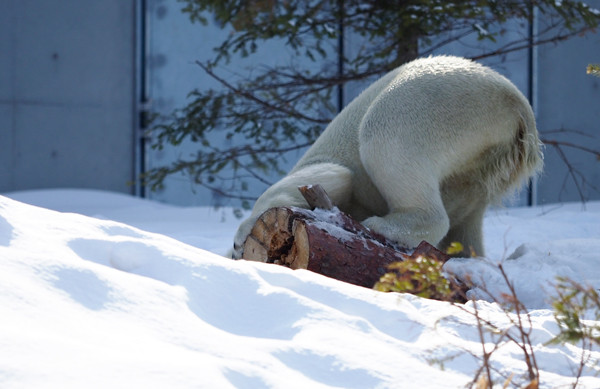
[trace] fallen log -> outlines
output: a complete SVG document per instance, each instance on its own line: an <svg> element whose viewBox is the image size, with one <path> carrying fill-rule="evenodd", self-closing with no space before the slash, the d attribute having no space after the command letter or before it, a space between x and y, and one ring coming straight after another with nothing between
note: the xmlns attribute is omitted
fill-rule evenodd
<svg viewBox="0 0 600 389"><path fill-rule="evenodd" d="M346 282L370 288L387 272L387 266L391 263L421 256L425 256L444 262L450 258L425 241L413 251L398 246L384 237L370 230L346 214L334 207L326 194L319 185L298 188L313 210L291 207L270 208L259 217L244 244L243 259L273 263L296 269L305 269Z"/></svg>

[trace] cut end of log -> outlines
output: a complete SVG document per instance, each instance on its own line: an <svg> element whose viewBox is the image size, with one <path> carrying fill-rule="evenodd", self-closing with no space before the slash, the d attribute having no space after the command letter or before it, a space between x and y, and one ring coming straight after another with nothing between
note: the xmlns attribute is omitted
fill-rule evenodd
<svg viewBox="0 0 600 389"><path fill-rule="evenodd" d="M295 269L308 269L309 265L310 244L305 225L302 223L297 223L295 222L292 227L294 240L290 252L281 258L282 265Z"/></svg>
<svg viewBox="0 0 600 389"><path fill-rule="evenodd" d="M289 267L293 269L308 269L310 246L304 223L295 223L295 219L308 217L304 211L282 207L267 210L258 220L253 228L244 245L244 259L277 264Z"/></svg>
<svg viewBox="0 0 600 389"><path fill-rule="evenodd" d="M292 211L288 208L273 208L268 210L260 216L251 231L244 244L243 255L245 259L263 262L274 263L280 260L281 256L286 255L292 245L293 239L291 228L292 221L290 218Z"/></svg>
<svg viewBox="0 0 600 389"><path fill-rule="evenodd" d="M250 260L257 261L266 262L266 258L268 258L268 252L266 247L256 237L252 236L248 236L244 245L244 258Z"/></svg>

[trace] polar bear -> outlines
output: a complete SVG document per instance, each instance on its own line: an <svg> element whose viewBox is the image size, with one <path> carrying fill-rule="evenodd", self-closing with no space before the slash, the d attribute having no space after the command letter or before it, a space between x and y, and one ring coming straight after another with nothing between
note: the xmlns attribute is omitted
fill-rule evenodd
<svg viewBox="0 0 600 389"><path fill-rule="evenodd" d="M371 85L342 110L286 176L265 191L256 202L250 217L241 224L234 238L233 258L243 258L243 244L257 218L269 208L283 206L309 207L297 189L300 185L321 184L337 207L362 222L366 226L405 247L415 248L423 239L443 250L452 242L460 242L466 250L459 256L484 255L482 239L482 219L488 204L499 202L503 196L540 170L542 165L542 154L533 112L526 98L510 81L490 68L467 59L451 56L435 56L413 60L393 70Z"/></svg>

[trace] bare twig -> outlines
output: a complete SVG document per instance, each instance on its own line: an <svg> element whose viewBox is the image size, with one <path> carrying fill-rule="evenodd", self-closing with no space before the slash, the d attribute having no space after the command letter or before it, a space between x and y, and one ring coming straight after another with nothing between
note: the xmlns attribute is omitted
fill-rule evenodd
<svg viewBox="0 0 600 389"><path fill-rule="evenodd" d="M196 61L196 64L200 66L206 73L225 87L234 93L256 103L269 110L279 111L294 117L311 122L321 124L327 124L331 120L312 117L306 115L296 110L290 110L281 106L274 105L258 97L249 91L239 89L224 79L218 76L211 68L200 61Z"/></svg>
<svg viewBox="0 0 600 389"><path fill-rule="evenodd" d="M490 389L492 388L493 384L492 376L490 368L490 359L493 352L498 349L499 342L496 343L494 348L490 352L486 351L486 342L485 340L482 321L479 315L479 311L477 307L477 302L473 299L474 315L476 320L478 332L479 337L482 348L482 358L483 360L482 365L479 371L475 376L474 380L475 382L479 381L478 377L482 369L485 370L487 377L487 384Z"/></svg>
<svg viewBox="0 0 600 389"><path fill-rule="evenodd" d="M517 344L521 349L524 355L529 374L529 378L532 382L535 381L539 382L539 371L533 350L530 337L531 331L533 327L529 313L523 304L518 298L514 286L510 281L501 263L498 266L501 274L510 291L509 301L516 311L516 316L517 320L516 323L510 315L506 315L512 323L518 327L520 340ZM525 315L528 323L528 330L525 329L522 319L522 311L525 311Z"/></svg>
<svg viewBox="0 0 600 389"><path fill-rule="evenodd" d="M586 179L585 175L575 168L566 154L564 150L565 147L581 151L594 157L598 160L600 160L600 150L588 146L584 143L574 143L570 141L555 139L549 139L546 137L541 137L541 140L545 145L553 147L567 168L568 172L562 187L561 192L566 188L566 182L568 177L572 178L576 188L579 197L583 204L587 200L584 191L584 185L596 191L600 191L600 189ZM579 130L567 129L561 128L542 132L543 135L552 134L556 135L565 134L574 134L594 139L594 136L583 132Z"/></svg>
<svg viewBox="0 0 600 389"><path fill-rule="evenodd" d="M578 182L577 176L580 175L583 182L584 183L588 182L587 181L584 176L581 175L573 166L564 152L560 144L556 143L550 143L555 149L568 170L568 173L563 184L563 191L566 187L566 178L570 175L572 178L574 183L581 201L585 203L586 199L579 181Z"/></svg>
<svg viewBox="0 0 600 389"><path fill-rule="evenodd" d="M546 139L542 138L542 142L547 145L555 146L555 147L559 146L563 146L577 149L591 154L600 159L600 151L598 150L587 147L581 144L576 144L571 142L555 140Z"/></svg>
<svg viewBox="0 0 600 389"><path fill-rule="evenodd" d="M508 286L509 293L504 295L502 302L498 299L483 286L478 287L484 292L488 294L493 301L504 307L504 313L511 326L503 329L488 319L483 318L480 314L476 299L471 300L473 305L473 311L469 310L466 306L455 304L460 309L470 314L475 318L480 341L482 345L482 362L480 368L478 369L472 382L472 386L477 382L484 371L487 377L486 381L491 389L493 384L492 375L491 359L494 353L507 341L517 346L522 352L527 369L528 387L537 388L539 381L539 371L533 348L531 341L531 334L533 326L530 315L523 303L519 300L514 286L510 281L502 265L500 263L498 266L504 283ZM497 335L496 342L492 349L486 349L485 332L486 327L492 333ZM508 383L513 377L505 377ZM516 333L511 332L512 328L516 328Z"/></svg>

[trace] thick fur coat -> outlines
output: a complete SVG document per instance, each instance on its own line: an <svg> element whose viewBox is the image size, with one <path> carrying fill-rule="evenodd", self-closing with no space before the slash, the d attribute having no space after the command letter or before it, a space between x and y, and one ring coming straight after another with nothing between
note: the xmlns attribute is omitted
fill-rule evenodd
<svg viewBox="0 0 600 389"><path fill-rule="evenodd" d="M241 224L235 237L233 258L243 257L243 244L257 218L268 208L282 206L308 207L297 188L302 185L321 184L335 205L373 230L406 247L413 248L424 239L444 250L451 242L460 242L465 248L463 255L485 255L482 240L482 219L487 206L499 200L539 170L542 164L541 147L532 110L526 98L510 81L493 70L470 60L449 56L439 56L414 60L392 71L371 85L356 98L335 118L287 176L268 189L256 202L250 217Z"/></svg>

